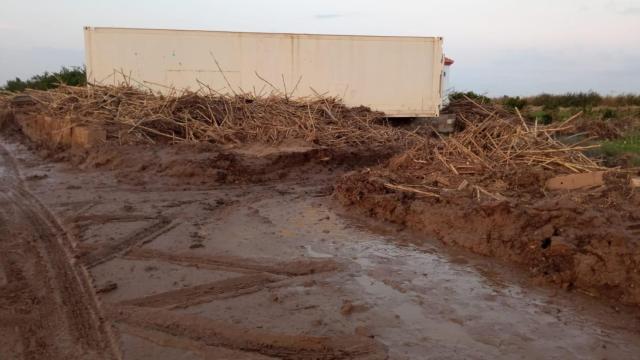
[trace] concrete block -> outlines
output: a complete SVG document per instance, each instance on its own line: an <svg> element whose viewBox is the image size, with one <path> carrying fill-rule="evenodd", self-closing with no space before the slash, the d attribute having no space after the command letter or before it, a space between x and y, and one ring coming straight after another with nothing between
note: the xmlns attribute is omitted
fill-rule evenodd
<svg viewBox="0 0 640 360"><path fill-rule="evenodd" d="M420 126L431 127L440 133L444 134L453 133L456 119L456 114L442 114L438 117L426 118L415 118L413 122L413 126Z"/></svg>
<svg viewBox="0 0 640 360"><path fill-rule="evenodd" d="M559 176L549 179L546 184L547 189L552 190L573 190L594 187L604 185L604 171L597 171L594 172L575 174Z"/></svg>

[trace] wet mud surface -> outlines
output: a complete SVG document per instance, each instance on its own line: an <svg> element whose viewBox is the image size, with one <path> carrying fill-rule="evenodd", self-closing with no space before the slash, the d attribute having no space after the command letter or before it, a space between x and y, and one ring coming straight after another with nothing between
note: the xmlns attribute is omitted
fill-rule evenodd
<svg viewBox="0 0 640 360"><path fill-rule="evenodd" d="M535 281L549 284L632 305L640 305L640 252L638 246L640 219L637 210L640 199L640 193L630 187L626 174L611 175L603 186L578 190L549 192L535 196L530 192L522 191L510 198L480 198L463 191L451 190L436 198L427 198L387 189L384 174L361 171L342 177L336 187L336 197L343 205L377 219L393 222L431 236L448 245L466 249L478 254L507 260L526 270ZM544 184L535 184L538 192L544 192Z"/></svg>
<svg viewBox="0 0 640 360"><path fill-rule="evenodd" d="M4 139L0 153L0 201L0 358L33 359L421 359L569 358L630 359L640 354L640 310L572 292L534 285L522 272L497 261L442 246L440 242L397 226L346 213L333 198L330 190L341 171L314 170L279 178L264 177L257 184L229 181L205 184L199 181L184 182L152 172L133 172L125 176L104 166L79 169L68 164L45 161L20 145ZM144 180L134 181L138 173Z"/></svg>

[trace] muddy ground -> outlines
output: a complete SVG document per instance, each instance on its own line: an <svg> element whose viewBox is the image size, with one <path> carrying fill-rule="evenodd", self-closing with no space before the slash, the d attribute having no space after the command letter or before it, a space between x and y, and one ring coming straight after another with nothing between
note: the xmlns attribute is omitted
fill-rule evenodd
<svg viewBox="0 0 640 360"><path fill-rule="evenodd" d="M91 157L48 154L5 137L0 148L0 184L2 188L0 218L0 359L332 359L569 358L630 359L640 353L640 313L638 309L556 288L533 285L524 272L490 258L484 258L441 245L436 239L410 232L402 226L377 222L345 212L332 195L333 183L354 165L327 165L335 154L294 144L280 149L251 148L230 152L220 148L180 153L188 150L139 147L95 150ZM192 171L194 163L201 164L202 171ZM212 161L226 166L211 169ZM181 167L187 157L195 162Z"/></svg>
<svg viewBox="0 0 640 360"><path fill-rule="evenodd" d="M478 254L507 260L527 271L536 282L554 284L568 290L579 291L593 296L608 298L631 305L640 305L640 255L638 240L640 236L640 216L637 211L640 200L640 192L629 187L628 174L608 174L603 186L565 191L545 191L544 179L538 181L532 172L521 177L533 182L531 190L503 191L507 196L499 198L473 196L472 189L445 192L439 197L422 197L415 194L389 189L385 184L393 182L388 172L364 170L350 174L339 179L336 196L342 204L377 219L396 223L432 236L448 245L466 249ZM518 176L514 175L509 180L516 180Z"/></svg>

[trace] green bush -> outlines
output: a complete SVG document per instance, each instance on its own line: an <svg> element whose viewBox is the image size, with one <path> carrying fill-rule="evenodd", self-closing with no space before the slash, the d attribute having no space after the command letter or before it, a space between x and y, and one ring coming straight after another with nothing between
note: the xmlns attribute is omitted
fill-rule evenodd
<svg viewBox="0 0 640 360"><path fill-rule="evenodd" d="M613 109L609 108L606 108L602 113L602 119L612 119L617 117L617 111Z"/></svg>
<svg viewBox="0 0 640 360"><path fill-rule="evenodd" d="M547 109L556 109L560 107L574 107L586 109L598 106L603 102L603 97L595 92L591 91L591 92L565 93L567 94L554 95L545 93L529 98L529 103L535 106L541 106Z"/></svg>
<svg viewBox="0 0 640 360"><path fill-rule="evenodd" d="M622 95L610 96L605 96L602 100L602 105L610 106L614 107L629 106L640 106L640 95L632 94L620 94Z"/></svg>
<svg viewBox="0 0 640 360"><path fill-rule="evenodd" d="M451 101L462 100L466 98L468 98L479 103L483 104L487 104L491 102L490 98L486 96L478 94L472 91L467 91L469 92L454 92L449 95L449 100Z"/></svg>
<svg viewBox="0 0 640 360"><path fill-rule="evenodd" d="M616 159L626 157L631 165L636 166L640 166L640 134L633 134L623 138L602 142L600 150L607 156Z"/></svg>
<svg viewBox="0 0 640 360"><path fill-rule="evenodd" d="M7 91L18 92L23 91L27 88L41 90L46 90L58 87L60 83L73 86L82 86L86 84L86 72L84 67L62 67L60 71L52 73L46 72L40 75L36 75L25 81L18 78L6 82L2 89Z"/></svg>
<svg viewBox="0 0 640 360"><path fill-rule="evenodd" d="M547 111L543 110L535 112L532 115L533 119L537 121L540 124L547 125L552 123L553 121L553 114Z"/></svg>
<svg viewBox="0 0 640 360"><path fill-rule="evenodd" d="M527 100L519 97L520 96L514 97L510 97L505 95L501 100L501 103L508 108L512 109L516 108L519 109L523 109L527 104Z"/></svg>

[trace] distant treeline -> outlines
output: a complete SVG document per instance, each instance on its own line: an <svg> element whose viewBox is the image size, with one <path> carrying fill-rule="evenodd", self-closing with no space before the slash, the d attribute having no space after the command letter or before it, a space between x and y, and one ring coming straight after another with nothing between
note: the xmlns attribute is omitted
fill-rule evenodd
<svg viewBox="0 0 640 360"><path fill-rule="evenodd" d="M27 80L23 80L19 78L7 81L2 90L17 92L23 91L28 88L32 89L45 90L52 89L58 87L61 83L73 86L81 86L86 84L86 72L84 67L62 67L60 71L51 73L47 72L32 77Z"/></svg>
<svg viewBox="0 0 640 360"><path fill-rule="evenodd" d="M451 100L461 99L466 97L480 103L496 102L512 108L523 108L528 105L539 106L549 110L565 107L591 108L601 106L613 107L632 106L640 106L640 94L627 94L603 96L595 92L579 92L554 95L545 93L539 95L527 97L514 97L506 96L499 98L490 98L484 95L470 91L468 92L455 92L448 95ZM55 88L61 83L73 86L82 86L86 84L86 71L84 67L62 67L60 71L54 72L45 72L25 80L18 78L8 81L0 89L15 92L23 91L28 88L42 90Z"/></svg>
<svg viewBox="0 0 640 360"><path fill-rule="evenodd" d="M624 106L640 106L640 95L636 94L627 94L603 96L595 92L580 92L576 93L569 93L558 95L542 94L524 99L530 104L536 106L543 106L548 108L569 107L580 107L584 108L602 106L609 106L613 107Z"/></svg>
<svg viewBox="0 0 640 360"><path fill-rule="evenodd" d="M594 92L580 92L560 94L550 94L544 93L539 95L527 97L513 97L507 96L492 99L484 95L471 92L459 92L453 93L448 97L452 100L460 99L467 97L477 102L482 103L496 102L512 108L515 107L521 109L528 105L535 106L540 106L546 109L569 108L569 107L580 108L591 108L601 106L613 107L632 106L640 106L640 94L632 94L610 95L604 96Z"/></svg>

